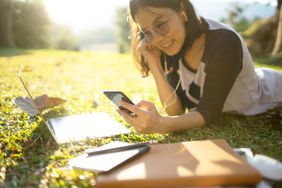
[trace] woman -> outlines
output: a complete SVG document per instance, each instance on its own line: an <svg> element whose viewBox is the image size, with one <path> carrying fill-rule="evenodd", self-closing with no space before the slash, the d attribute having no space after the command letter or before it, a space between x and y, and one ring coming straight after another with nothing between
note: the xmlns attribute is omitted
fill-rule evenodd
<svg viewBox="0 0 282 188"><path fill-rule="evenodd" d="M198 128L215 121L222 112L246 115L255 115L282 105L282 73L269 69L255 69L250 55L242 39L236 32L226 25L207 19L197 17L194 9L189 0L130 0L129 9L131 24L133 54L136 62L145 77L150 71L154 78L158 91L160 99L168 116L161 116L153 103L146 101L142 101L134 106L123 101L123 106L137 115L133 117L122 111L118 110L121 116L139 132L144 133L163 133L185 129ZM189 108L189 112L184 111Z"/></svg>

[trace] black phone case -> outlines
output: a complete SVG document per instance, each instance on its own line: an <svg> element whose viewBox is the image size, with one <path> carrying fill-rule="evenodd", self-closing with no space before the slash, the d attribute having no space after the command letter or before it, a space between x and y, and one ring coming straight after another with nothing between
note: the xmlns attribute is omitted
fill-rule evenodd
<svg viewBox="0 0 282 188"><path fill-rule="evenodd" d="M122 95L122 100L124 100L124 101L134 105L134 104L123 92L119 91L104 91L103 93L116 105L118 106L118 108L133 116L137 116L134 113L127 109L123 107L118 105L119 104L116 104L114 100L113 100L115 96L119 94Z"/></svg>

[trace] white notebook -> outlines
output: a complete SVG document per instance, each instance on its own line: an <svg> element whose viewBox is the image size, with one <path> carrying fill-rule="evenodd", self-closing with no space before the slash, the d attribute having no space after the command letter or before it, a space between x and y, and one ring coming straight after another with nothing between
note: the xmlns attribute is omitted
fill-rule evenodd
<svg viewBox="0 0 282 188"><path fill-rule="evenodd" d="M78 115L68 116L50 119L46 123L57 143L64 143L85 140L83 139L90 138L99 138L112 136L122 134L127 134L131 131L120 123L115 120L105 112L98 112L96 113L82 114Z"/></svg>

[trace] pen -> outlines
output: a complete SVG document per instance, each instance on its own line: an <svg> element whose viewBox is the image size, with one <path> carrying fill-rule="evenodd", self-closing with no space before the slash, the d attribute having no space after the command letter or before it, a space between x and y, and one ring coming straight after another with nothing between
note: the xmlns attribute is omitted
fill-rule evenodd
<svg viewBox="0 0 282 188"><path fill-rule="evenodd" d="M86 154L87 152L88 156L91 156L101 154L112 153L117 152L124 151L128 150L133 149L144 147L149 147L147 146L153 142L149 141L149 142L145 142L133 144L118 146L116 146L112 148L97 148L90 150L86 150Z"/></svg>

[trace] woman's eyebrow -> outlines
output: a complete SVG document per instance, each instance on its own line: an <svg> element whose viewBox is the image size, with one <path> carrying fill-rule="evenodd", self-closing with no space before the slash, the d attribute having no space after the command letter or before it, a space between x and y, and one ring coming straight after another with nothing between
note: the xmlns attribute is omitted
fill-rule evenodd
<svg viewBox="0 0 282 188"><path fill-rule="evenodd" d="M154 19L152 23L154 23L151 25L153 25L159 20L162 18L163 18L164 15L160 15ZM141 30L148 30L148 28L147 27L143 27L145 28L140 27Z"/></svg>

